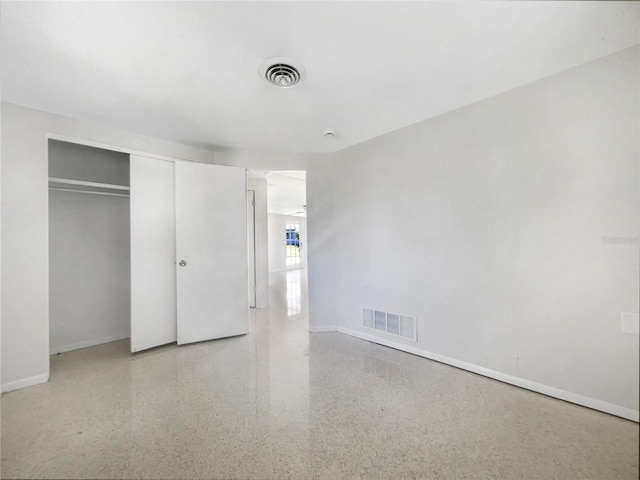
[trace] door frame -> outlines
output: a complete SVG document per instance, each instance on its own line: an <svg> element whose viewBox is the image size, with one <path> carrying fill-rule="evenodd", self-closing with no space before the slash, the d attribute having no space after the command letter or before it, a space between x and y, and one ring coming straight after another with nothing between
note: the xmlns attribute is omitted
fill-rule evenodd
<svg viewBox="0 0 640 480"><path fill-rule="evenodd" d="M256 191L253 189L247 189L247 231L248 253L249 281L248 287L249 303L249 308L256 308L257 286L256 243Z"/></svg>

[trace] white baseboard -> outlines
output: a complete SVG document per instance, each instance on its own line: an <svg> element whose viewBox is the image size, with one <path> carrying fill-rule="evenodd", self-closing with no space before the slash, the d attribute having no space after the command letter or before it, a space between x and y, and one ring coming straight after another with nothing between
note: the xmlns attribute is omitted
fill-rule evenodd
<svg viewBox="0 0 640 480"><path fill-rule="evenodd" d="M58 353L62 353L83 348L85 348L102 344L125 339L130 337L128 333L123 335L117 335L109 336L98 339L88 340L71 344L69 344L57 347L50 347L50 356Z"/></svg>
<svg viewBox="0 0 640 480"><path fill-rule="evenodd" d="M47 382L49 378L49 373L38 375L2 384L1 389L2 393L20 389Z"/></svg>
<svg viewBox="0 0 640 480"><path fill-rule="evenodd" d="M637 422L639 422L639 411L600 400L588 397L503 373L473 364L424 350L415 346L407 345L366 333L340 326L319 326L310 328L310 332L328 332L335 331L368 341L416 355L503 382L552 397Z"/></svg>

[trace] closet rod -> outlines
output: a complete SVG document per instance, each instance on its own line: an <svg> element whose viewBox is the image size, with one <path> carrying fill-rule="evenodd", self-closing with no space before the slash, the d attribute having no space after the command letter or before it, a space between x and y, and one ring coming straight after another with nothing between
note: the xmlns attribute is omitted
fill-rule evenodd
<svg viewBox="0 0 640 480"><path fill-rule="evenodd" d="M100 195L120 197L124 197L129 198L128 194L113 193L109 192L104 192L85 190L74 189L54 187L49 187L49 190L63 191L68 192L72 192L89 194Z"/></svg>
<svg viewBox="0 0 640 480"><path fill-rule="evenodd" d="M63 184L85 186L92 187L105 188L117 190L124 190L129 191L131 187L121 185L101 183L61 178L49 177L49 182Z"/></svg>

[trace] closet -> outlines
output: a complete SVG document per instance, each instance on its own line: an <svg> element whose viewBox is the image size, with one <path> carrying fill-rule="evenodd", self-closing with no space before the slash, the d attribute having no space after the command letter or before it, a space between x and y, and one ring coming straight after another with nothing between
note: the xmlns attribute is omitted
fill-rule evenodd
<svg viewBox="0 0 640 480"><path fill-rule="evenodd" d="M50 353L58 353L129 337L130 321L129 187L129 156L125 154L68 143L49 140L49 217Z"/></svg>
<svg viewBox="0 0 640 480"><path fill-rule="evenodd" d="M130 336L131 352L139 351L172 342L183 344L248 333L247 264L246 171L239 168L150 158L49 140L50 232L50 314L51 354Z"/></svg>

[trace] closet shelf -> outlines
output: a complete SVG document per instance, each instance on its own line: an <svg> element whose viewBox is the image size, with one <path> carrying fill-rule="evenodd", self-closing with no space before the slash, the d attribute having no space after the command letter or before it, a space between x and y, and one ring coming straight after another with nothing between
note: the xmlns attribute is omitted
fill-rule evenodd
<svg viewBox="0 0 640 480"><path fill-rule="evenodd" d="M61 178L49 177L49 183L52 183L66 185L82 186L89 187L116 190L129 191L130 187L128 186L112 184L84 181L69 179Z"/></svg>
<svg viewBox="0 0 640 480"><path fill-rule="evenodd" d="M99 195L111 196L120 197L129 197L129 195L124 193L123 194L117 193L105 192L85 190L66 188L49 187L49 190L69 192L80 193Z"/></svg>

